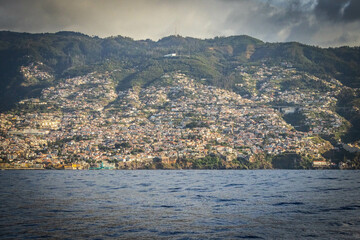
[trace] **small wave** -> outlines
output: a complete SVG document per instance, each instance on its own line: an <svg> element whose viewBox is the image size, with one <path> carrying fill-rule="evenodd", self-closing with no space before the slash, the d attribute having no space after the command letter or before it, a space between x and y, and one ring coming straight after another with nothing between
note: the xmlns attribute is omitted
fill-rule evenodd
<svg viewBox="0 0 360 240"><path fill-rule="evenodd" d="M174 208L176 206L166 205L162 205L159 207L164 208Z"/></svg>
<svg viewBox="0 0 360 240"><path fill-rule="evenodd" d="M272 195L268 196L264 196L262 197L266 199L269 198L284 198L287 196L283 195Z"/></svg>
<svg viewBox="0 0 360 240"><path fill-rule="evenodd" d="M316 212L305 210L295 210L293 211L286 211L289 213L293 213L300 214L309 215L316 214Z"/></svg>
<svg viewBox="0 0 360 240"><path fill-rule="evenodd" d="M182 234L186 233L185 232L179 231L165 231L167 232L162 232L158 235L163 236L172 236Z"/></svg>
<svg viewBox="0 0 360 240"><path fill-rule="evenodd" d="M273 204L273 206L280 206L295 205L304 205L304 203L302 202L281 202Z"/></svg>
<svg viewBox="0 0 360 240"><path fill-rule="evenodd" d="M56 209L51 209L53 210L49 210L48 212L53 213L78 213L82 211L76 210L64 210L60 209L62 210Z"/></svg>
<svg viewBox="0 0 360 240"><path fill-rule="evenodd" d="M39 225L40 224L34 223L30 223L28 224L24 224L21 226L28 227L35 227Z"/></svg>
<svg viewBox="0 0 360 240"><path fill-rule="evenodd" d="M302 235L303 237L310 238L318 238L319 236L320 235L310 234L305 234L307 235Z"/></svg>
<svg viewBox="0 0 360 240"><path fill-rule="evenodd" d="M195 187L193 188L187 188L184 190L191 191L201 192L205 192L209 191L209 188L199 188Z"/></svg>
<svg viewBox="0 0 360 240"><path fill-rule="evenodd" d="M236 236L236 238L243 239L263 239L265 238L261 237L255 235L244 235L240 236Z"/></svg>
<svg viewBox="0 0 360 240"><path fill-rule="evenodd" d="M183 188L177 187L173 187L175 188L168 188L169 192L178 192Z"/></svg>
<svg viewBox="0 0 360 240"><path fill-rule="evenodd" d="M114 207L112 206L102 206L102 209L114 209Z"/></svg>
<svg viewBox="0 0 360 240"><path fill-rule="evenodd" d="M175 206L169 205L159 205L155 206L151 206L154 208L175 208Z"/></svg>
<svg viewBox="0 0 360 240"><path fill-rule="evenodd" d="M216 201L221 202L230 202L235 200L232 199L219 199Z"/></svg>
<svg viewBox="0 0 360 240"><path fill-rule="evenodd" d="M141 232L147 230L143 228L132 228L130 229L126 229L121 231L121 233L136 233Z"/></svg>
<svg viewBox="0 0 360 240"><path fill-rule="evenodd" d="M350 206L346 206L340 207L340 210L355 210L360 209L360 205L348 205Z"/></svg>
<svg viewBox="0 0 360 240"><path fill-rule="evenodd" d="M123 188L125 187L112 187L108 189L114 190L118 190Z"/></svg>
<svg viewBox="0 0 360 240"><path fill-rule="evenodd" d="M228 184L223 187L234 187L243 186L246 184Z"/></svg>
<svg viewBox="0 0 360 240"><path fill-rule="evenodd" d="M220 198L222 199L217 199L216 202L243 202L246 200L240 199L226 199Z"/></svg>
<svg viewBox="0 0 360 240"><path fill-rule="evenodd" d="M325 208L320 210L320 212L325 212L340 211L351 211L360 209L360 205L347 205L349 206L344 206L337 208Z"/></svg>
<svg viewBox="0 0 360 240"><path fill-rule="evenodd" d="M327 188L323 189L320 190L324 191L334 191L345 190L342 188Z"/></svg>
<svg viewBox="0 0 360 240"><path fill-rule="evenodd" d="M147 189L142 189L144 190L138 190L139 193L147 193L151 191Z"/></svg>
<svg viewBox="0 0 360 240"><path fill-rule="evenodd" d="M141 183L136 185L140 186L147 187L151 186L151 183Z"/></svg>
<svg viewBox="0 0 360 240"><path fill-rule="evenodd" d="M328 225L338 227L350 226L354 225L353 223L349 222L332 222L328 223Z"/></svg>

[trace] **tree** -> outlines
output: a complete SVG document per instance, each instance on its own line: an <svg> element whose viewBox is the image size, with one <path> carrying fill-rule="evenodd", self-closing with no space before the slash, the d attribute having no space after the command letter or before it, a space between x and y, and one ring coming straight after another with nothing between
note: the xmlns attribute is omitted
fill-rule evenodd
<svg viewBox="0 0 360 240"><path fill-rule="evenodd" d="M129 142L124 142L120 143L115 143L115 148L117 149L126 148L130 148L131 146Z"/></svg>

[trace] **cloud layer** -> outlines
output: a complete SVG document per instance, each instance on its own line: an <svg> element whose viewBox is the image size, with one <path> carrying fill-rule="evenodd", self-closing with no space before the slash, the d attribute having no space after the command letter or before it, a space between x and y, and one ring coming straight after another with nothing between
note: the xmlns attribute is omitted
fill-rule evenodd
<svg viewBox="0 0 360 240"><path fill-rule="evenodd" d="M0 30L6 30L32 32L53 32L67 30L76 31L103 37L119 35L127 36L137 39L143 39L150 38L156 40L165 36L176 34L204 38L211 38L215 36L222 36L246 34L270 42L297 41L308 44L327 47L345 45L360 46L360 1L356 0L180 0L58 0L1 0L0 5Z"/></svg>

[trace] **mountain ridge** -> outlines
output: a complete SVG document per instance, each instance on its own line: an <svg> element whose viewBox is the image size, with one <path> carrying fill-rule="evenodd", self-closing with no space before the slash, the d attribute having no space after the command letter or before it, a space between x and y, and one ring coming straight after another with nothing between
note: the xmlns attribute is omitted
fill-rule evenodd
<svg viewBox="0 0 360 240"><path fill-rule="evenodd" d="M360 99L360 47L321 48L295 42L281 43L268 43L245 35L224 37L217 37L210 39L200 39L176 35L165 37L157 41L147 40L136 40L121 36L102 38L90 36L77 32L40 33L36 34L1 31L0 37L0 111L4 112L16 108L21 101L42 96L44 90L55 87L68 79L85 76L94 72L108 76L116 92L138 89L169 84L163 77L178 71L199 83L231 91L253 101L275 107L280 106L294 107L301 110L298 114L300 121L295 121L295 125L302 124L307 125L303 129L312 130L311 124L321 124L321 118L325 121L340 121L343 129L321 136L336 145L341 140L350 143L359 141L360 121ZM329 112L316 109L316 114L300 109L307 109L302 106L301 97L292 99L290 95L301 96L309 102L314 100L325 105ZM114 107L118 99L113 99ZM291 122L292 117L284 117ZM337 120L342 117L346 120Z"/></svg>

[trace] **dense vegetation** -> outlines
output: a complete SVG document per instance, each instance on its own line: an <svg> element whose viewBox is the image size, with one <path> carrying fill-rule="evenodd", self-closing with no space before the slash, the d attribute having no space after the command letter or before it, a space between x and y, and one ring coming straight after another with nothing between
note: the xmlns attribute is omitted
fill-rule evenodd
<svg viewBox="0 0 360 240"><path fill-rule="evenodd" d="M293 113L287 114L286 113L283 117L284 120L293 126L296 130L304 132L308 132L310 128L309 126L305 124L305 119L306 119L304 115L301 111L298 110Z"/></svg>
<svg viewBox="0 0 360 240"><path fill-rule="evenodd" d="M344 136L342 140L346 142L351 142L356 141L360 139L360 110L359 112L360 106L360 92L349 88L345 89L343 89L338 96L337 112L345 118L349 120L349 121L352 125L351 129L349 129L348 133Z"/></svg>

